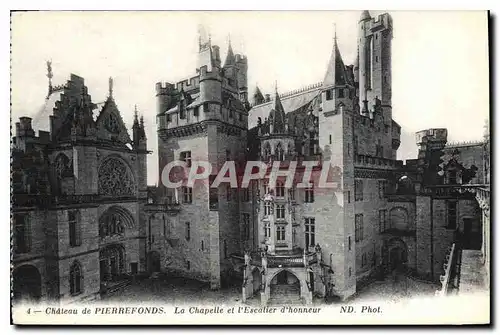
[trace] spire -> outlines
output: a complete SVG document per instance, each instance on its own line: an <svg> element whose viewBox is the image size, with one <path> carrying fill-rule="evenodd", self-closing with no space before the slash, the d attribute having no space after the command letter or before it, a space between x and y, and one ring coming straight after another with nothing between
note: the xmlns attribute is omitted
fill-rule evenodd
<svg viewBox="0 0 500 335"><path fill-rule="evenodd" d="M52 82L53 75L52 68L52 60L48 60L47 62L46 60L47 70L47 77L49 81L49 87L48 94L49 96L52 92L52 87L53 89Z"/></svg>
<svg viewBox="0 0 500 335"><path fill-rule="evenodd" d="M138 115L137 105L134 105L134 115L133 126L134 128L139 126Z"/></svg>
<svg viewBox="0 0 500 335"><path fill-rule="evenodd" d="M140 126L139 135L140 139L146 139L145 131L144 126L144 117L142 114L140 117Z"/></svg>
<svg viewBox="0 0 500 335"><path fill-rule="evenodd" d="M372 19L371 18L371 16L368 10L363 10L365 11L362 11L359 22L363 21Z"/></svg>
<svg viewBox="0 0 500 335"><path fill-rule="evenodd" d="M338 46L336 34L336 28L335 30L333 48L331 56L323 82L323 86L326 87L340 85L346 85L346 79L345 66L342 59Z"/></svg>
<svg viewBox="0 0 500 335"><path fill-rule="evenodd" d="M257 85L253 96L254 100L253 103L254 105L258 105L264 102L265 100L264 96L258 86Z"/></svg>
<svg viewBox="0 0 500 335"><path fill-rule="evenodd" d="M108 91L109 89L108 96L109 98L113 98L113 78L111 77L109 77L108 86Z"/></svg>
<svg viewBox="0 0 500 335"><path fill-rule="evenodd" d="M224 65L224 67L235 65L235 57L232 48L230 36L229 34L228 39L228 50Z"/></svg>
<svg viewBox="0 0 500 335"><path fill-rule="evenodd" d="M277 81L275 81L275 89L274 108L270 111L269 119L272 124L272 133L285 133L285 125L286 119L284 110L277 88Z"/></svg>

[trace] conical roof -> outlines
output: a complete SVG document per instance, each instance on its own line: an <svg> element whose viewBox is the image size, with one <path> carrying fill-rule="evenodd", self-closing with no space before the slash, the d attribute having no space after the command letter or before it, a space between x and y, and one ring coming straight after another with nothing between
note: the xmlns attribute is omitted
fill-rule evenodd
<svg viewBox="0 0 500 335"><path fill-rule="evenodd" d="M326 87L340 85L346 85L346 79L345 66L342 59L338 46L336 37L334 40L334 47L331 56L323 82L323 86Z"/></svg>

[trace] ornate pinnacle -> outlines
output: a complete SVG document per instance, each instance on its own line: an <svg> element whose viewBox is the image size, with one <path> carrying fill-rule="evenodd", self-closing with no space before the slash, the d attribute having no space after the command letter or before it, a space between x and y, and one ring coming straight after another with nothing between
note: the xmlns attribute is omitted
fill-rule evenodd
<svg viewBox="0 0 500 335"><path fill-rule="evenodd" d="M108 90L109 88L109 98L112 98L113 96L113 78L111 77L109 77Z"/></svg>

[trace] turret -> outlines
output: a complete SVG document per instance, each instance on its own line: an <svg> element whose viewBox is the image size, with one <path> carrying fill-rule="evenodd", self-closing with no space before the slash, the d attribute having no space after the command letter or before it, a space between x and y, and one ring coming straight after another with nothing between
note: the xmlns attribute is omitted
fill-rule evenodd
<svg viewBox="0 0 500 335"><path fill-rule="evenodd" d="M392 90L391 86L392 78L391 52L392 38L392 18L386 13L378 16L376 20L371 18L368 11L364 11L361 16L358 26L359 40L358 39L359 79L359 99L360 109L362 113L366 114L375 110L375 105L378 99L382 108L385 124L389 126L392 118Z"/></svg>
<svg viewBox="0 0 500 335"><path fill-rule="evenodd" d="M342 108L352 108L352 99L354 92L352 85L349 81L349 78L338 47L336 33L335 34L333 48L326 72L323 82L322 93L322 107L323 112L335 112Z"/></svg>
<svg viewBox="0 0 500 335"><path fill-rule="evenodd" d="M134 116L132 129L133 137L133 144L136 148L139 142L140 134L140 128L138 116L137 105L135 105L134 108Z"/></svg>
<svg viewBox="0 0 500 335"><path fill-rule="evenodd" d="M248 102L248 86L247 77L248 67L247 58L244 56L236 53L235 58L235 62L237 69L237 79L238 91L240 99L244 103Z"/></svg>
<svg viewBox="0 0 500 335"><path fill-rule="evenodd" d="M238 87L238 71L239 69L236 63L236 59L232 49L231 42L229 38L227 55L223 67L224 77L227 78L229 86L230 86L237 89Z"/></svg>

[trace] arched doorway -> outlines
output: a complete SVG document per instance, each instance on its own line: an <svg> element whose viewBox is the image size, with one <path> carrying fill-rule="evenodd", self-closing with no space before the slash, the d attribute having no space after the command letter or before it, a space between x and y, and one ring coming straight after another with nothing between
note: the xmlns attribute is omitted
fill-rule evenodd
<svg viewBox="0 0 500 335"><path fill-rule="evenodd" d="M147 258L147 265L148 273L151 274L155 272L161 272L160 255L157 251L152 251L148 253Z"/></svg>
<svg viewBox="0 0 500 335"><path fill-rule="evenodd" d="M120 244L111 244L100 250L99 254L100 268L100 276L101 282L114 281L118 281L125 273L125 251L124 247Z"/></svg>
<svg viewBox="0 0 500 335"><path fill-rule="evenodd" d="M398 238L394 238L389 241L387 251L388 249L388 259L390 272L396 270L402 273L406 269L408 260L408 249L406 245L402 240Z"/></svg>
<svg viewBox="0 0 500 335"><path fill-rule="evenodd" d="M255 268L252 272L253 293L254 296L259 295L257 294L261 291L262 281L262 276L260 271L259 268Z"/></svg>
<svg viewBox="0 0 500 335"><path fill-rule="evenodd" d="M41 276L38 270L35 266L29 265L24 265L17 268L13 270L13 301L39 301L41 297Z"/></svg>
<svg viewBox="0 0 500 335"><path fill-rule="evenodd" d="M301 303L301 291L300 280L291 272L287 270L282 270L275 275L271 280L270 287L270 304L280 304Z"/></svg>

